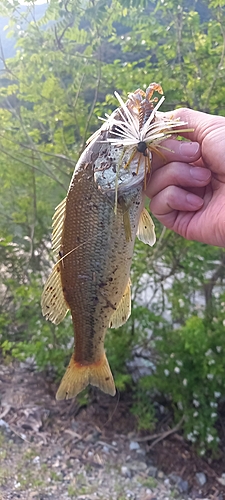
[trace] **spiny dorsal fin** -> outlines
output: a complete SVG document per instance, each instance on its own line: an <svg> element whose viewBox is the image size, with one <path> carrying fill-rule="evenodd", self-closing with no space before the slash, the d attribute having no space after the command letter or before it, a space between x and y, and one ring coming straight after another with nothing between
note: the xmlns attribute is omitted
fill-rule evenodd
<svg viewBox="0 0 225 500"><path fill-rule="evenodd" d="M63 228L65 218L66 210L66 199L68 198L64 198L60 204L56 207L55 212L53 217L52 230L52 249L54 253L58 256L61 244Z"/></svg>
<svg viewBox="0 0 225 500"><path fill-rule="evenodd" d="M154 245L156 241L155 230L155 226L151 217L147 210L144 208L142 211L140 218L138 227L137 234L138 239L144 243L149 245L152 246Z"/></svg>
<svg viewBox="0 0 225 500"><path fill-rule="evenodd" d="M109 327L112 328L117 328L124 324L128 319L131 313L131 285L130 278L127 285L122 298L119 303L117 308L110 319L110 323Z"/></svg>
<svg viewBox="0 0 225 500"><path fill-rule="evenodd" d="M55 324L59 324L64 318L68 310L69 309L64 297L62 287L60 273L60 266L58 262L54 267L45 285L42 295L41 304L43 316L44 316Z"/></svg>

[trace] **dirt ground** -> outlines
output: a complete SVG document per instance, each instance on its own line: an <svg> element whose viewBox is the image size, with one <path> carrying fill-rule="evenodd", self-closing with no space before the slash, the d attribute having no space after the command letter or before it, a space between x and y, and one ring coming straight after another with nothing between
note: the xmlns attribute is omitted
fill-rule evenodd
<svg viewBox="0 0 225 500"><path fill-rule="evenodd" d="M3 363L0 368L0 500L20 499L25 500L64 500L72 498L87 500L97 499L112 500L139 500L202 499L221 500L225 499L225 486L220 485L221 477L225 476L225 464L222 447L219 460L203 459L198 457L182 436L179 430L171 432L170 425L166 422L153 432L155 436L146 436L137 432L135 420L129 413L130 400L128 396L121 397L119 402L97 391L93 392L92 404L87 407L79 407L76 401L56 402L54 395L56 388L52 381L18 363L6 367ZM195 474L200 472L205 475L206 481L202 487L198 482Z"/></svg>

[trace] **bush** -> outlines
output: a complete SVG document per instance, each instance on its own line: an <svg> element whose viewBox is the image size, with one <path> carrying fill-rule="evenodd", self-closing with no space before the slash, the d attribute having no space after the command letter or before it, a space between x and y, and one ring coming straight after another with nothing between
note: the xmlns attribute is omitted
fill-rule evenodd
<svg viewBox="0 0 225 500"><path fill-rule="evenodd" d="M215 424L218 418L218 403L225 394L225 379L224 375L225 357L225 345L224 326L222 318L216 318L210 323L197 316L193 316L186 321L184 326L178 329L164 331L163 335L155 340L155 348L159 356L155 371L152 375L143 377L139 380L137 391L139 396L145 394L146 402L150 395L160 393L167 397L173 409L176 423L184 416L183 430L187 439L196 444L201 455L208 449L217 450L219 439ZM143 419L140 406L139 419Z"/></svg>

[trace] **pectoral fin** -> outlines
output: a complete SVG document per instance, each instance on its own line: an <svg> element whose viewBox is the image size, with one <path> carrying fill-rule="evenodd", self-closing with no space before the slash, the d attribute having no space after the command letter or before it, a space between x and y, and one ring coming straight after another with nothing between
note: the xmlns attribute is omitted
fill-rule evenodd
<svg viewBox="0 0 225 500"><path fill-rule="evenodd" d="M110 319L110 323L109 327L112 328L117 328L124 324L128 319L131 313L131 285L130 278L122 298L118 305L117 309L116 310L113 314Z"/></svg>
<svg viewBox="0 0 225 500"><path fill-rule="evenodd" d="M62 287L60 273L60 265L56 264L53 269L45 285L42 295L41 303L43 316L44 316L55 324L59 324L64 318L68 310L69 309L64 297Z"/></svg>
<svg viewBox="0 0 225 500"><path fill-rule="evenodd" d="M155 226L151 217L147 210L144 208L142 211L140 218L138 227L137 234L138 239L144 243L149 245L152 246L154 245L156 240L155 231Z"/></svg>

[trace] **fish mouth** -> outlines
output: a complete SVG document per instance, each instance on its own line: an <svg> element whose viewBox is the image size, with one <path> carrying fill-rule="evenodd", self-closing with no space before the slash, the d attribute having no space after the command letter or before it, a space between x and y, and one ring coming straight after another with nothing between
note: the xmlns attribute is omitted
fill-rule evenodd
<svg viewBox="0 0 225 500"><path fill-rule="evenodd" d="M126 193L132 189L138 188L138 187L143 185L145 177L145 173L144 172L136 174L135 172L132 172L132 176L129 180L121 182L121 184L118 184L118 194Z"/></svg>
<svg viewBox="0 0 225 500"><path fill-rule="evenodd" d="M94 179L97 185L98 189L106 193L113 193L116 191L120 194L128 192L131 190L135 189L144 184L145 177L145 173L141 168L137 174L133 169L129 174L123 168L118 174L114 174L113 179L112 176L109 182L105 182L105 178L101 179L95 172Z"/></svg>

